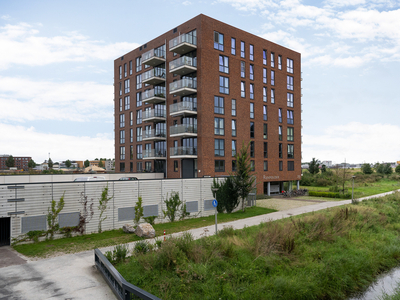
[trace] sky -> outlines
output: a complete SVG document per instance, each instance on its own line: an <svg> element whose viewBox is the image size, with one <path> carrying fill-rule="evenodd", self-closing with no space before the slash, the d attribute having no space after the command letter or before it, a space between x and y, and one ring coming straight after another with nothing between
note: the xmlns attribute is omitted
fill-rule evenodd
<svg viewBox="0 0 400 300"><path fill-rule="evenodd" d="M400 99L398 94L400 61L400 1L380 0L337 0L315 1L287 0L213 0L207 1L157 0L149 1L127 0L44 1L0 0L0 154L10 154L14 156L31 156L38 164L50 156L54 161L114 158L113 89L113 60L201 13L301 53L302 61L302 162L308 162L314 157L322 161L358 163L391 162L400 161Z"/></svg>

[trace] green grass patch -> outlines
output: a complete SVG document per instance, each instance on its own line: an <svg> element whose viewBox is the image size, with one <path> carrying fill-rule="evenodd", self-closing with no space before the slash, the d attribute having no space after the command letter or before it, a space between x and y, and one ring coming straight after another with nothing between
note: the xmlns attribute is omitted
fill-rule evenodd
<svg viewBox="0 0 400 300"><path fill-rule="evenodd" d="M94 249L137 241L142 239L133 234L126 234L120 229L103 232L65 238L51 240L34 243L15 245L14 249L24 255L32 257L47 257L59 253L64 254L80 252ZM165 229L167 234L184 231L191 229L207 226L215 223L215 215L208 216L210 217L195 218L169 223L155 224L154 228L156 232L156 236L162 236ZM240 211L229 214L218 214L218 224L270 213L276 210L259 207L247 208L245 212Z"/></svg>

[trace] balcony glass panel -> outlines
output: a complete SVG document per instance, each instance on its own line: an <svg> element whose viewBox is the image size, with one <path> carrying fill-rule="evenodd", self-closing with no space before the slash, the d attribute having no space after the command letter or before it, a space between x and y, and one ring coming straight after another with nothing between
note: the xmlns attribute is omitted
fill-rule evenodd
<svg viewBox="0 0 400 300"><path fill-rule="evenodd" d="M166 130L164 129L156 130L158 129L154 129L150 130L144 131L143 135L143 139L152 138L165 138L166 136Z"/></svg>
<svg viewBox="0 0 400 300"><path fill-rule="evenodd" d="M170 150L170 156L176 156L193 155L197 155L197 147L171 147Z"/></svg>
<svg viewBox="0 0 400 300"><path fill-rule="evenodd" d="M192 111L197 111L197 103L195 102L181 102L177 103L170 105L170 113L173 113L187 110Z"/></svg>
<svg viewBox="0 0 400 300"><path fill-rule="evenodd" d="M144 151L143 156L144 158L153 157L157 157L166 158L166 150L165 150L147 149L145 150Z"/></svg>
<svg viewBox="0 0 400 300"><path fill-rule="evenodd" d="M197 88L197 81L190 78L184 78L186 79L179 80L175 82L170 83L170 92L184 88L198 89Z"/></svg>
<svg viewBox="0 0 400 300"><path fill-rule="evenodd" d="M183 34L169 41L169 49L173 48L174 47L183 43L188 43L193 45L197 45L197 37L190 34Z"/></svg>
<svg viewBox="0 0 400 300"><path fill-rule="evenodd" d="M165 51L159 48L155 49L152 49L142 55L142 61L145 61L153 57L165 58Z"/></svg>
<svg viewBox="0 0 400 300"><path fill-rule="evenodd" d="M181 125L171 126L170 129L170 134L172 135L176 134L189 133L197 134L197 125L193 125L179 124Z"/></svg>
<svg viewBox="0 0 400 300"><path fill-rule="evenodd" d="M166 88L161 86L157 86L153 89L149 90L143 92L142 95L142 101L147 99L149 98L156 97L165 98L166 90Z"/></svg>
<svg viewBox="0 0 400 300"><path fill-rule="evenodd" d="M197 59L195 56L194 58L186 56L183 56L169 63L169 69L170 71L185 65L188 66L197 67Z"/></svg>
<svg viewBox="0 0 400 300"><path fill-rule="evenodd" d="M165 70L164 68L156 67L152 69L144 73L143 73L142 77L142 81L144 81L150 78L154 77L165 78Z"/></svg>
<svg viewBox="0 0 400 300"><path fill-rule="evenodd" d="M144 113L143 119L153 118L155 117L166 118L166 110L165 108L163 109L157 109L145 110Z"/></svg>

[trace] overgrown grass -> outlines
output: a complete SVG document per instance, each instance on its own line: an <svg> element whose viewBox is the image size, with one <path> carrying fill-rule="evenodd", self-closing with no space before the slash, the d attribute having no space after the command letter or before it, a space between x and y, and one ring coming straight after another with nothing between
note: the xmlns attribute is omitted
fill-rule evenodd
<svg viewBox="0 0 400 300"><path fill-rule="evenodd" d="M62 254L73 253L104 247L127 243L143 239L133 234L126 234L120 229L107 231L68 238L64 238L30 244L15 245L14 249L24 255L32 257L45 257L60 253ZM213 215L208 217L196 218L170 223L156 224L153 226L156 232L156 236L162 236L165 229L167 234L173 233L206 226L211 225L215 223L215 217ZM222 223L270 213L276 210L259 207L247 208L245 212L240 211L229 214L218 214L218 223Z"/></svg>
<svg viewBox="0 0 400 300"><path fill-rule="evenodd" d="M130 282L163 299L345 299L350 295L364 290L378 274L397 265L400 260L400 245L399 241L400 223L400 192L392 195L359 203L358 205L350 205L246 228L242 230L224 229L217 235L195 241L189 236L166 240L159 250L133 256L128 263L116 265L119 272Z"/></svg>

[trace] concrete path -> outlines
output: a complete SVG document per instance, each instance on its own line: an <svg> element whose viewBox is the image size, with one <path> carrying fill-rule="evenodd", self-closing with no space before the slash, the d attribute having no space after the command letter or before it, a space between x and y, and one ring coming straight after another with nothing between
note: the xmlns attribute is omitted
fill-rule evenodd
<svg viewBox="0 0 400 300"><path fill-rule="evenodd" d="M23 263L18 265L6 266L5 258L0 251L0 299L100 299L117 299L94 266L94 255L93 250L79 253L67 255L34 261L19 255L19 259L14 257L16 263ZM225 223L218 225L218 229L222 229L225 226L231 226L235 229L241 229L247 226L259 225L262 222L267 222L315 211L351 203L351 199L342 201L323 202L250 218ZM211 235L215 234L215 225L211 225L203 228L193 229L188 231L197 239L207 235ZM394 192L389 192L383 194L362 198L359 201L383 196ZM114 248L114 247L101 248L103 253ZM130 243L128 248L133 249L135 243ZM170 236L178 236L183 233L177 233Z"/></svg>

